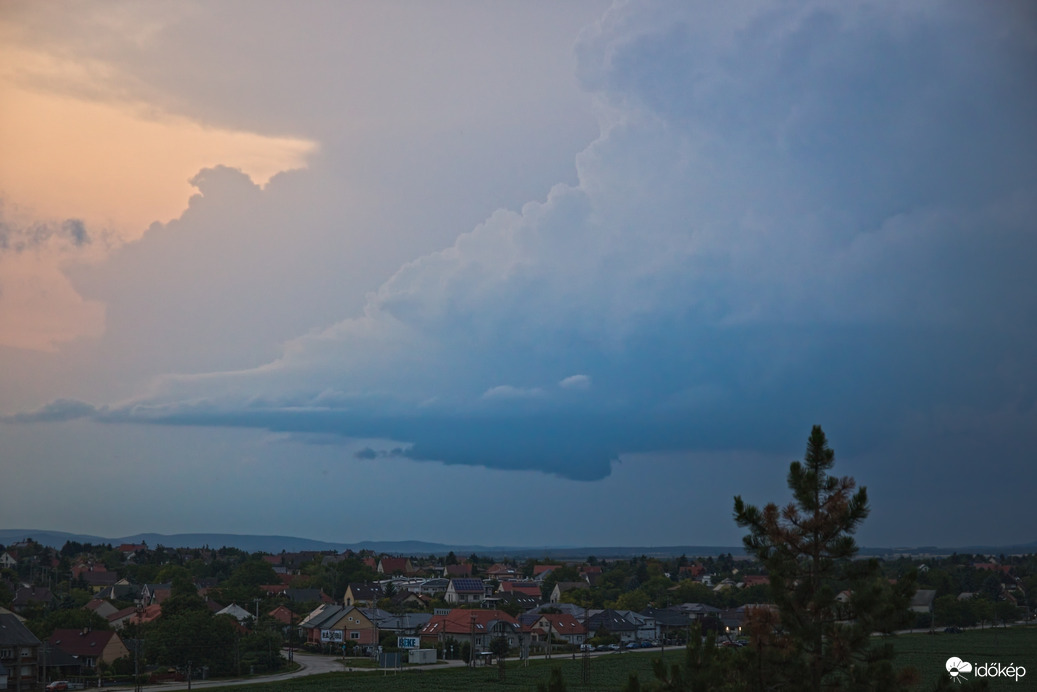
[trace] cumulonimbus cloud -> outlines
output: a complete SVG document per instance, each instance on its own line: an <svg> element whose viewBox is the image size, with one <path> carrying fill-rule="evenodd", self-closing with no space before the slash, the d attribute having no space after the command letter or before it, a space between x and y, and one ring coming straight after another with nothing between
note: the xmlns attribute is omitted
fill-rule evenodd
<svg viewBox="0 0 1037 692"><path fill-rule="evenodd" d="M603 134L577 158L578 185L557 185L545 200L495 214L447 248L409 262L370 296L363 315L289 342L281 358L263 367L239 372L165 378L148 396L104 413L122 420L254 427L399 440L412 458L513 469L535 469L572 478L602 478L619 453L659 449L769 446L777 430L829 418L854 421L862 444L901 428L903 417L943 406L1032 406L1037 372L1016 366L1010 382L997 375L1012 363L1028 362L1037 292L1029 277L1037 251L1037 145L1030 131L1037 120L1033 44L1011 29L1011 17L966 6L904 7L891 3L726 6L652 2L617 5L577 44L581 80L602 100Z"/></svg>

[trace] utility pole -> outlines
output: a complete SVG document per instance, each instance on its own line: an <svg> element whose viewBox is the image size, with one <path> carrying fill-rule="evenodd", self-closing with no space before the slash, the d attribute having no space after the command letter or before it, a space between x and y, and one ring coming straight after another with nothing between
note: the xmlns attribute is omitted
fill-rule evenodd
<svg viewBox="0 0 1037 692"><path fill-rule="evenodd" d="M140 650L142 645L143 612L144 608L142 601L138 599L135 604L136 612L138 617L134 651L134 688L135 692L141 692L141 687L139 665Z"/></svg>
<svg viewBox="0 0 1037 692"><path fill-rule="evenodd" d="M289 633L289 652L288 660L290 665L294 660L294 611L289 609L290 614Z"/></svg>
<svg viewBox="0 0 1037 692"><path fill-rule="evenodd" d="M582 684L585 686L589 684L589 664L590 658L588 649L584 647L582 655Z"/></svg>

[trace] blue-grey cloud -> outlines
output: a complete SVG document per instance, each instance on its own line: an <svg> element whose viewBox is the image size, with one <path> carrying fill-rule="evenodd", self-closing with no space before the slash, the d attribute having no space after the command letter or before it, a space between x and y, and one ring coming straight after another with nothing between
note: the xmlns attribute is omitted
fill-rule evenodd
<svg viewBox="0 0 1037 692"><path fill-rule="evenodd" d="M17 414L0 419L6 422L32 423L49 422L62 422L86 418L93 418L102 412L92 405L81 401L70 399L59 399L45 405L34 411Z"/></svg>
<svg viewBox="0 0 1037 692"><path fill-rule="evenodd" d="M258 369L164 378L149 394L105 413L106 419L177 424L257 427L284 432L397 440L411 458L512 469L534 469L571 478L601 479L621 453L673 449L795 450L812 422L839 429L842 453L871 454L895 447L895 441L984 436L961 422L985 420L1006 433L988 447L1009 459L1037 443L1037 368L1030 353L1037 323L1037 285L1030 277L1037 255L1037 141L1032 132L1037 116L1037 48L1006 11L968 5L875 3L839 4L632 3L619 5L585 33L578 46L581 79L602 101L602 136L577 158L578 184L556 186L546 198L515 211L501 210L447 248L409 262L369 297L362 315L289 342L280 358Z"/></svg>
<svg viewBox="0 0 1037 692"><path fill-rule="evenodd" d="M49 222L37 221L29 223L20 223L8 218L4 212L4 200L0 197L0 252L22 253L49 247L59 250L75 250L90 244L92 239L83 221L79 219L67 219L61 222Z"/></svg>
<svg viewBox="0 0 1037 692"><path fill-rule="evenodd" d="M568 389L586 390L591 387L592 380L589 376L581 374L572 375L563 379L558 383L561 388Z"/></svg>

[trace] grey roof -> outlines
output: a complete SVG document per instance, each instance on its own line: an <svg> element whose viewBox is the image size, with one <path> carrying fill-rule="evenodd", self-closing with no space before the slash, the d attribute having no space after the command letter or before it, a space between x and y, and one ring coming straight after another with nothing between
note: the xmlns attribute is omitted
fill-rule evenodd
<svg viewBox="0 0 1037 692"><path fill-rule="evenodd" d="M381 585L377 583L352 583L348 585L348 589L352 594L354 599L360 601L375 601L381 599L384 595Z"/></svg>
<svg viewBox="0 0 1037 692"><path fill-rule="evenodd" d="M589 632L595 632L601 628L609 632L629 631L636 629L636 625L619 612L611 609L596 611L588 611L590 614L584 623Z"/></svg>
<svg viewBox="0 0 1037 692"><path fill-rule="evenodd" d="M47 603L55 600L51 590L45 587L31 586L24 586L16 589L12 603L14 605L26 605L30 603L39 602Z"/></svg>
<svg viewBox="0 0 1037 692"><path fill-rule="evenodd" d="M240 622L244 621L245 619L253 617L253 614L244 608L233 603L216 612L215 615L230 615Z"/></svg>
<svg viewBox="0 0 1037 692"><path fill-rule="evenodd" d="M629 621L633 624L640 626L645 625L654 625L654 618L650 616L630 610L616 610L615 612Z"/></svg>
<svg viewBox="0 0 1037 692"><path fill-rule="evenodd" d="M366 608L361 607L356 609L371 621L378 622L394 617L393 614L376 607Z"/></svg>
<svg viewBox="0 0 1037 692"><path fill-rule="evenodd" d="M110 586L105 587L95 595L95 598L118 600L126 600L130 597L139 595L141 587L134 584L121 584L117 583Z"/></svg>
<svg viewBox="0 0 1037 692"><path fill-rule="evenodd" d="M718 613L722 610L707 604L697 603L684 603L676 606L681 612L694 614L695 615L703 615L713 613Z"/></svg>
<svg viewBox="0 0 1037 692"><path fill-rule="evenodd" d="M338 616L345 612L346 608L342 606L329 604L324 604L313 611L302 620L299 624L300 627L305 628L319 629Z"/></svg>
<svg viewBox="0 0 1037 692"><path fill-rule="evenodd" d="M41 645L42 642L13 614L0 614L0 646L8 647Z"/></svg>
<svg viewBox="0 0 1037 692"><path fill-rule="evenodd" d="M932 607L936 594L936 590L918 589L912 598L909 607L912 611L927 611Z"/></svg>
<svg viewBox="0 0 1037 692"><path fill-rule="evenodd" d="M529 612L538 615L546 610L556 610L562 613L571 615L582 622L587 616L587 610L580 606L568 603L547 603L539 606Z"/></svg>
<svg viewBox="0 0 1037 692"><path fill-rule="evenodd" d="M560 594L575 589L589 589L590 587L589 583L582 581L573 581L571 582L557 582L555 585L555 589L557 589Z"/></svg>
<svg viewBox="0 0 1037 692"><path fill-rule="evenodd" d="M690 619L688 615L675 608L654 608L650 607L643 610L641 614L654 618L656 622L665 627L682 627L686 626L690 623Z"/></svg>
<svg viewBox="0 0 1037 692"><path fill-rule="evenodd" d="M283 592L291 601L302 603L321 600L321 589L311 589L289 588Z"/></svg>
<svg viewBox="0 0 1037 692"><path fill-rule="evenodd" d="M81 667L82 663L78 658L55 646L44 644L41 650L41 666L44 662L48 668L56 667L67 668L74 668Z"/></svg>
<svg viewBox="0 0 1037 692"><path fill-rule="evenodd" d="M496 594L492 597L484 599L484 603L510 603L526 610L529 610L540 606L542 602L542 598L527 595L519 592L505 592Z"/></svg>
<svg viewBox="0 0 1037 692"><path fill-rule="evenodd" d="M158 590L172 590L172 583L146 583L142 585L142 589L146 589L153 593Z"/></svg>
<svg viewBox="0 0 1037 692"><path fill-rule="evenodd" d="M392 616L377 622L380 629L396 631L417 631L426 625L433 617L431 613L407 613L396 616Z"/></svg>

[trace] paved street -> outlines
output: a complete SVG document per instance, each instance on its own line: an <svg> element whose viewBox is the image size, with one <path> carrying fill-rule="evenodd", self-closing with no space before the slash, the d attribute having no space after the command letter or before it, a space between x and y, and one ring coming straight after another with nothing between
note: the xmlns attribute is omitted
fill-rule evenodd
<svg viewBox="0 0 1037 692"><path fill-rule="evenodd" d="M340 660L332 657L302 653L295 651L294 658L299 665L298 669L290 672L244 678L223 678L216 680L193 680L190 685L191 690L211 687L264 683L330 672L341 672L345 669ZM188 689L188 682L181 683L164 683L153 685L145 685L142 689L168 691ZM126 687L104 688L110 690L133 690L132 686Z"/></svg>

